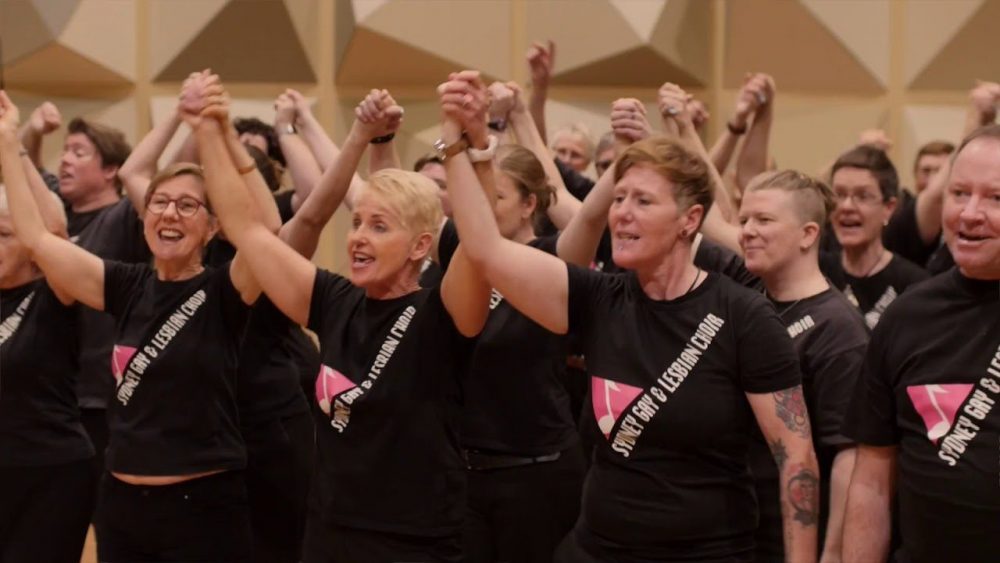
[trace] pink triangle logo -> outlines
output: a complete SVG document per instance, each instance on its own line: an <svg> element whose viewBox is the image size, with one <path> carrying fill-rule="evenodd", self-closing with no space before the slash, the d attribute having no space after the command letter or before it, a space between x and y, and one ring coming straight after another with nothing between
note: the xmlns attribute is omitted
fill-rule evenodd
<svg viewBox="0 0 1000 563"><path fill-rule="evenodd" d="M331 411L331 406L334 398L344 392L357 386L350 379L340 372L322 364L320 371L315 383L315 393L318 404L321 409L325 414L329 415Z"/></svg>
<svg viewBox="0 0 1000 563"><path fill-rule="evenodd" d="M643 392L641 388L636 387L591 375L592 391L591 395L595 418L600 429L606 438L610 438L610 433L623 411Z"/></svg>
<svg viewBox="0 0 1000 563"><path fill-rule="evenodd" d="M972 391L973 384L931 384L933 385L907 386L907 392L915 409L922 418L928 431L927 435L930 440L935 443L951 429L960 406Z"/></svg>
<svg viewBox="0 0 1000 563"><path fill-rule="evenodd" d="M136 352L137 348L121 345L114 345L112 352L111 365L112 363L112 373L115 378L116 383L120 384L129 362Z"/></svg>

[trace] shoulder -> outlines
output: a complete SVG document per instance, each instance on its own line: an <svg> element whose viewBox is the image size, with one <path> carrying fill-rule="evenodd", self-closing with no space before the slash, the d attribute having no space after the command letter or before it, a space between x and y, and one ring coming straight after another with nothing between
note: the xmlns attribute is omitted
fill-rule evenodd
<svg viewBox="0 0 1000 563"><path fill-rule="evenodd" d="M888 326L904 323L923 321L936 315L941 306L946 305L958 291L953 278L953 271L949 271L930 278L923 282L910 287L891 303L881 318L876 328L880 328L888 322Z"/></svg>
<svg viewBox="0 0 1000 563"><path fill-rule="evenodd" d="M888 267L893 269L895 275L909 282L921 281L929 278L930 274L924 269L903 257L894 253Z"/></svg>
<svg viewBox="0 0 1000 563"><path fill-rule="evenodd" d="M844 344L843 348L849 348L867 343L869 336L869 331L861 314L847 299L839 290L831 287L828 291L823 293L812 306L807 309L806 313L815 316L814 320L819 326L820 332L832 335L840 342Z"/></svg>

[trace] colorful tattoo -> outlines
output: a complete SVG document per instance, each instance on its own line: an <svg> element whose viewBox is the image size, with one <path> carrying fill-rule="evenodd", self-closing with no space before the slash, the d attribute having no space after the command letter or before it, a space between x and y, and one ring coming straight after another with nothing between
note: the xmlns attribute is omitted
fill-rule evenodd
<svg viewBox="0 0 1000 563"><path fill-rule="evenodd" d="M788 429L807 439L811 434L807 410L801 386L791 388L772 393L776 404L776 413Z"/></svg>

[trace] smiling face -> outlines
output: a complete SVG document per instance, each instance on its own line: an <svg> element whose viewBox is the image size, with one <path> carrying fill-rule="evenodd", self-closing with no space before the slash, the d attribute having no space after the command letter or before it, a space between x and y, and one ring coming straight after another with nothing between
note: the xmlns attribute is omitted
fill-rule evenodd
<svg viewBox="0 0 1000 563"><path fill-rule="evenodd" d="M884 201L877 179L869 170L850 166L837 169L832 178L832 187L837 203L830 219L837 239L844 248L864 248L879 240L885 225L891 216L895 206L895 199Z"/></svg>
<svg viewBox="0 0 1000 563"><path fill-rule="evenodd" d="M352 216L352 225L347 237L347 249L350 267L349 278L354 285L365 288L370 296L393 296L402 288L404 295L415 280L421 264L428 254L433 237L432 233L416 233L404 224L399 212L379 194L364 188L356 200Z"/></svg>
<svg viewBox="0 0 1000 563"><path fill-rule="evenodd" d="M970 141L953 162L950 180L944 203L943 216L943 227L948 245L956 263L964 275L978 279L1000 279L1000 163L1000 139L984 137Z"/></svg>
<svg viewBox="0 0 1000 563"><path fill-rule="evenodd" d="M613 202L608 217L612 240L613 258L615 263L621 267L634 270L653 268L661 264L665 256L673 251L683 232L690 236L698 228L703 211L701 205L694 205L687 209L681 209L675 197L673 184L663 176L647 165L638 164L629 168L615 186Z"/></svg>
<svg viewBox="0 0 1000 563"><path fill-rule="evenodd" d="M206 204L206 195L203 183L199 177L189 174L185 174L169 178L156 185L148 199L147 207L144 217L144 236L156 262L183 266L200 266L204 247L218 231L216 219L209 213ZM194 210L190 217L182 214L186 210Z"/></svg>
<svg viewBox="0 0 1000 563"><path fill-rule="evenodd" d="M747 269L756 276L765 277L783 271L787 266L800 258L816 241L820 228L815 222L805 221L799 211L795 192L774 188L745 192L739 214L741 227L740 241Z"/></svg>

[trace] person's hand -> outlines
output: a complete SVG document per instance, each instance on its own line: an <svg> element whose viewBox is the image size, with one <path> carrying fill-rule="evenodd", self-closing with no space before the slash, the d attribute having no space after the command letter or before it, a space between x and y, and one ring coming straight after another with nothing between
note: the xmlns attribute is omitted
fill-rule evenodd
<svg viewBox="0 0 1000 563"><path fill-rule="evenodd" d="M33 110L28 120L28 126L32 131L38 135L46 135L58 129L61 125L61 115L58 109L53 103L46 101L41 104Z"/></svg>
<svg viewBox="0 0 1000 563"><path fill-rule="evenodd" d="M773 78L763 73L749 73L745 76L744 83L737 97L737 102L731 124L737 128L744 128L752 115L773 101L775 90Z"/></svg>
<svg viewBox="0 0 1000 563"><path fill-rule="evenodd" d="M862 131L859 137L859 145L866 145L874 147L885 152L890 151L893 145L893 141L889 138L884 130L878 129L868 129L863 131Z"/></svg>
<svg viewBox="0 0 1000 563"><path fill-rule="evenodd" d="M5 91L0 90L0 135L16 138L19 124L20 122L19 111L16 105L10 99Z"/></svg>
<svg viewBox="0 0 1000 563"><path fill-rule="evenodd" d="M508 81L506 84L507 88L511 90L514 100L513 106L510 112L512 114L523 113L527 111L527 108L524 102L524 94L523 89L516 81Z"/></svg>
<svg viewBox="0 0 1000 563"><path fill-rule="evenodd" d="M1000 84L992 82L977 81L977 85L970 91L969 96L972 107L982 116L988 117L990 121L995 118L997 105L1000 100Z"/></svg>
<svg viewBox="0 0 1000 563"><path fill-rule="evenodd" d="M649 137L653 132L647 119L645 106L639 100L632 98L622 98L616 100L612 103L610 116L611 128L618 140L625 144L631 144Z"/></svg>
<svg viewBox="0 0 1000 563"><path fill-rule="evenodd" d="M313 119L312 109L310 104L306 98L297 90L288 88L285 91L283 95L292 100L298 120L302 120Z"/></svg>
<svg viewBox="0 0 1000 563"><path fill-rule="evenodd" d="M229 98L218 76L206 70L201 72L192 73L183 84L178 109L183 120L190 126L194 128L201 124L203 118L216 119L228 127L229 115Z"/></svg>
<svg viewBox="0 0 1000 563"><path fill-rule="evenodd" d="M550 40L544 44L540 42L535 42L529 49L526 56L530 71L532 84L533 89L546 89L549 85L554 68L556 47L554 41Z"/></svg>
<svg viewBox="0 0 1000 563"><path fill-rule="evenodd" d="M658 90L658 108L665 125L670 124L676 127L680 134L693 127L692 117L689 111L689 102L693 97L677 85L672 83L666 83Z"/></svg>
<svg viewBox="0 0 1000 563"><path fill-rule="evenodd" d="M692 98L688 101L686 109L692 118L692 123L695 129L699 130L706 124L710 117L710 113L704 103L694 98Z"/></svg>
<svg viewBox="0 0 1000 563"><path fill-rule="evenodd" d="M438 86L438 91L441 101L442 112L445 119L457 122L465 132L471 145L480 148L485 147L488 143L487 116L490 104L490 94L482 80L479 71L466 70L456 73L450 73L448 81Z"/></svg>
<svg viewBox="0 0 1000 563"><path fill-rule="evenodd" d="M354 126L359 134L363 135L367 141L380 137L395 134L398 130L402 122L404 111L402 107L398 105L387 90L374 89L361 101L355 109L355 121Z"/></svg>
<svg viewBox="0 0 1000 563"><path fill-rule="evenodd" d="M287 130L289 125L294 125L297 118L297 111L295 101L286 91L278 96L275 100L274 105L275 112L274 123L274 129L280 133Z"/></svg>
<svg viewBox="0 0 1000 563"><path fill-rule="evenodd" d="M489 117L490 122L502 120L507 120L510 113L518 102L518 97L514 90L510 88L507 84L499 82L494 82L489 86L488 90L490 98Z"/></svg>

